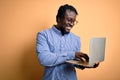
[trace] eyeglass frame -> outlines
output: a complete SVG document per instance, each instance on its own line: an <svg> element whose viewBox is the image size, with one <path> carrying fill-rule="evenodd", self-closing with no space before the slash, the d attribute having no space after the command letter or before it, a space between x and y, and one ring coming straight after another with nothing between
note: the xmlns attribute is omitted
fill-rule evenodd
<svg viewBox="0 0 120 80"><path fill-rule="evenodd" d="M71 19L66 17L64 17L65 21L69 22L71 24L72 22L74 26L75 25L79 22L76 20L72 20L72 17Z"/></svg>

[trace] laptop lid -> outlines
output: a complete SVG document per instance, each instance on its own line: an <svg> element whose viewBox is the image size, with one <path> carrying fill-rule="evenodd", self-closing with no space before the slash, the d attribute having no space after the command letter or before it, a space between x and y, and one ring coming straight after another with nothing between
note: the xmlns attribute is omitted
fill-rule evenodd
<svg viewBox="0 0 120 80"><path fill-rule="evenodd" d="M89 54L89 58L90 56L89 62L90 67L91 66L95 64L96 62L100 62L104 61L105 53L105 48L106 38L104 37L97 37L99 38L93 37L95 38L91 38L90 41L90 47L89 51L90 49Z"/></svg>

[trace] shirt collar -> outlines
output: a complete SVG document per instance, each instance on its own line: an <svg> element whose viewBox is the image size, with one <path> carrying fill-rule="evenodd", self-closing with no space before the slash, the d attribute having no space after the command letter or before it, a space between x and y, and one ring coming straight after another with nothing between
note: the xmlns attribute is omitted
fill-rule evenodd
<svg viewBox="0 0 120 80"><path fill-rule="evenodd" d="M62 35L60 30L58 30L55 26L54 24L52 28L53 30L53 32L54 30L57 34Z"/></svg>
<svg viewBox="0 0 120 80"><path fill-rule="evenodd" d="M56 28L54 24L52 28L53 30L53 32L54 30L57 34L62 36L62 35L61 31ZM69 34L65 34L64 36L66 36L70 34L69 32Z"/></svg>

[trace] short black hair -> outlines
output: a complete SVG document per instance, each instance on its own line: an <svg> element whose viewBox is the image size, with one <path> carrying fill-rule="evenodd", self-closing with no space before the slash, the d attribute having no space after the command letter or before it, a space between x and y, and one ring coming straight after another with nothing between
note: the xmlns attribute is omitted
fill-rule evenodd
<svg viewBox="0 0 120 80"><path fill-rule="evenodd" d="M64 18L64 17L66 10L74 11L76 14L77 16L78 14L78 13L76 9L71 5L67 4L60 6L58 10L58 12L56 16L56 22L58 22L58 18Z"/></svg>

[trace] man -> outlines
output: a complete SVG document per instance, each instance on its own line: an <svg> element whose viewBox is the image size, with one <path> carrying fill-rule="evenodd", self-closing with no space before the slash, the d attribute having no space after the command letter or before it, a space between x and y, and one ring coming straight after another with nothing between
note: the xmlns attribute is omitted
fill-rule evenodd
<svg viewBox="0 0 120 80"><path fill-rule="evenodd" d="M38 31L37 38L37 42L36 46L38 58L40 62L45 68L43 78L43 80L77 80L76 74L75 67L82 69L86 68L83 66L78 66L71 64L65 63L65 61L70 60L76 59L80 59L84 58L87 62L89 60L89 56L88 58L87 54L80 52L81 45L80 40L80 38L71 32L70 31L75 24L77 23L76 18L76 17L78 14L76 10L73 6L67 4L60 6L60 7L57 14L56 19L57 24L52 26L52 28L39 32ZM98 65L99 64L95 64L94 67L97 67Z"/></svg>

